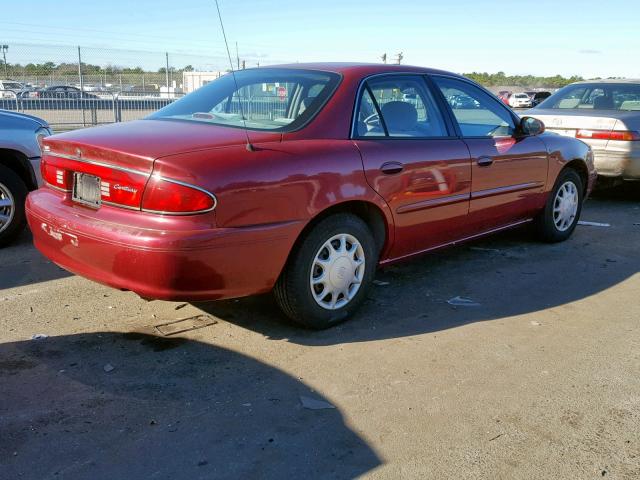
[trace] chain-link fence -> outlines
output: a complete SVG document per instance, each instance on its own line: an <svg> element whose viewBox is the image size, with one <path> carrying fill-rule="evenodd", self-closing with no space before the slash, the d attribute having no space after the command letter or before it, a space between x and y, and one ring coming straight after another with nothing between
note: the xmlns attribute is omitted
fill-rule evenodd
<svg viewBox="0 0 640 480"><path fill-rule="evenodd" d="M211 81L228 71L229 61L227 57L213 55L209 56L177 53L45 45L11 44L0 46L0 108L22 112L44 118L56 131L141 118ZM237 57L234 61L234 68L246 66L244 61Z"/></svg>

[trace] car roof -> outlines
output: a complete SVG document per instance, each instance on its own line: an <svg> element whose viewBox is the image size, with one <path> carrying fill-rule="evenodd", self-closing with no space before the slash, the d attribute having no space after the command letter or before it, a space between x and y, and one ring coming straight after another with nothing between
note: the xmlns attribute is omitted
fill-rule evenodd
<svg viewBox="0 0 640 480"><path fill-rule="evenodd" d="M571 85L580 84L640 84L640 79L600 79L596 80L588 80L576 82Z"/></svg>
<svg viewBox="0 0 640 480"><path fill-rule="evenodd" d="M342 74L357 75L366 76L381 73L403 73L444 74L452 76L461 77L460 75L450 72L438 69L407 65L384 64L370 63L344 62L315 62L311 63L299 63L289 64L271 65L263 67L258 67L259 69L270 68L282 68L312 70L324 71Z"/></svg>

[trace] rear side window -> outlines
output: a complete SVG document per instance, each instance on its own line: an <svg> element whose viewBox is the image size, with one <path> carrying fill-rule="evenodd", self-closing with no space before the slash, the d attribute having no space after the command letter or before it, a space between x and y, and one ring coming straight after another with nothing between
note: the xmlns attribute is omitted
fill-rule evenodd
<svg viewBox="0 0 640 480"><path fill-rule="evenodd" d="M377 137L420 138L443 137L448 135L441 113L427 88L423 78L419 76L399 75L390 75L367 81L361 94L356 119L356 134L360 137Z"/></svg>
<svg viewBox="0 0 640 480"><path fill-rule="evenodd" d="M512 136L515 130L515 123L508 110L504 108L501 102L477 87L467 82L451 78L434 76L433 79L449 104L460 128L462 135L466 137L483 137Z"/></svg>

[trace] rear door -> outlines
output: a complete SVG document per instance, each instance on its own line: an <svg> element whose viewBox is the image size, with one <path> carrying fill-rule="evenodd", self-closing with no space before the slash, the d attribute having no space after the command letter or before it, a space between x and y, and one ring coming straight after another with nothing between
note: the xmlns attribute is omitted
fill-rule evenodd
<svg viewBox="0 0 640 480"><path fill-rule="evenodd" d="M434 75L432 79L447 102L449 111L457 125L458 132L468 147L471 155L472 182L469 221L475 231L486 231L530 217L540 208L544 200L544 190L548 168L548 157L545 144L539 137L519 135L515 124L520 120L491 95L472 83L458 78ZM463 102L458 101L460 97L470 99Z"/></svg>
<svg viewBox="0 0 640 480"><path fill-rule="evenodd" d="M392 211L395 223L395 241L390 257L401 257L446 243L463 236L468 212L471 183L471 169L469 153L463 141L456 137L449 119L442 113L444 105L436 100L428 88L424 76L407 74L385 74L371 78L361 87L353 128L353 138L361 153L367 182L386 200Z"/></svg>

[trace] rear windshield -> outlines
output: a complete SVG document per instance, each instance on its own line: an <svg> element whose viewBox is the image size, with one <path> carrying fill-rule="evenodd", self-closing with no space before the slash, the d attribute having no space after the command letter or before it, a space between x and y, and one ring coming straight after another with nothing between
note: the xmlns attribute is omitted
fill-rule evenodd
<svg viewBox="0 0 640 480"><path fill-rule="evenodd" d="M551 96L539 105L539 109L606 110L635 111L640 110L640 84L614 84L616 83L604 84L576 84L565 87Z"/></svg>
<svg viewBox="0 0 640 480"><path fill-rule="evenodd" d="M212 124L233 127L244 127L243 116L246 123L246 127L253 130L280 131L291 131L301 127L315 116L334 91L340 79L339 75L327 72L291 69L260 68L235 72L235 83L232 74L227 74L147 117L151 119L172 119Z"/></svg>

